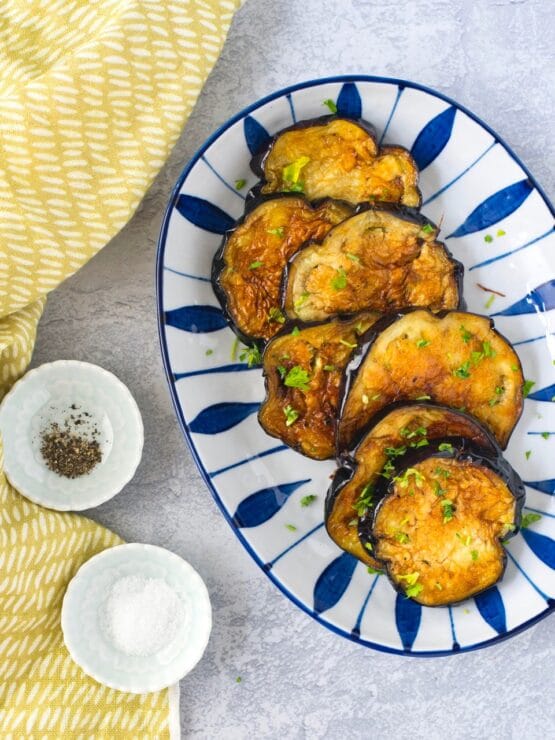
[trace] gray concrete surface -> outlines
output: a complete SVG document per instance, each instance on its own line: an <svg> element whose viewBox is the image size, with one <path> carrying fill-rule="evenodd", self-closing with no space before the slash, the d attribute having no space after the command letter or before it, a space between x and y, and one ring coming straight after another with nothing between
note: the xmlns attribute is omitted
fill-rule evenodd
<svg viewBox="0 0 555 740"><path fill-rule="evenodd" d="M249 559L220 515L197 472L173 414L159 355L154 296L154 258L160 221L171 188L185 162L208 135L238 109L274 89L309 78L340 73L373 73L413 79L449 94L487 120L514 147L550 195L554 196L553 92L555 85L553 46L553 3L545 0L249 0L236 17L223 52L172 155L130 224L86 267L51 295L40 329L34 364L61 358L85 359L111 369L128 384L142 409L146 430L144 457L136 477L119 496L89 514L129 540L163 545L192 561L206 579L214 604L214 630L205 658L181 684L181 720L183 737L216 739L307 738L439 738L537 739L555 736L554 693L555 621L551 618L519 636L485 651L439 659L411 659L381 654L353 644L325 630L286 600Z"/></svg>

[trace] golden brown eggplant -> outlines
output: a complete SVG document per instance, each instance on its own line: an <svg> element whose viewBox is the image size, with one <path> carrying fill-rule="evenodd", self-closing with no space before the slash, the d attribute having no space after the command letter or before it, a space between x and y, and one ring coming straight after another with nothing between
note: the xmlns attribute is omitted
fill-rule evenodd
<svg viewBox="0 0 555 740"><path fill-rule="evenodd" d="M233 328L246 343L264 341L275 335L282 327L284 319L281 309L280 288L283 271L288 259L297 251L306 240L321 240L332 227L353 213L352 207L345 203L328 200L312 205L301 196L302 195L279 196L254 202L247 214L227 236L213 263L212 279L215 291Z"/></svg>
<svg viewBox="0 0 555 740"><path fill-rule="evenodd" d="M419 214L391 206L366 209L352 216L330 230L320 244L311 244L298 251L291 260L284 274L284 310L289 317L305 321L323 320L331 315L349 313L367 309L384 313L415 306L428 308L433 311L458 308L461 302L463 266L453 258L441 242L436 241L438 229Z"/></svg>
<svg viewBox="0 0 555 740"><path fill-rule="evenodd" d="M510 435L521 414L523 405L523 374L518 356L508 341L497 332L489 318L474 314L454 311L438 315L420 309L383 317L368 334L368 341L347 367L338 433L338 450L351 449L361 431L380 410L394 402L427 399L455 408L465 410L492 431L502 448L506 447Z"/></svg>
<svg viewBox="0 0 555 740"><path fill-rule="evenodd" d="M363 545L358 536L359 517L364 516L375 504L373 491L385 466L390 469L395 459L412 449L426 448L432 441L449 437L464 437L479 447L490 452L496 452L498 448L490 433L475 420L466 414L446 407L424 402L415 402L387 408L372 424L353 451L344 455L327 494L325 512L325 522L328 533L338 546L374 568L381 567Z"/></svg>
<svg viewBox="0 0 555 740"><path fill-rule="evenodd" d="M475 449L464 439L450 438L399 458L388 478L382 477L374 491L377 501L375 510L360 523L359 534L363 545L369 545L378 560L384 563L387 573L395 588L425 606L440 606L460 602L492 586L502 577L507 560L501 540L511 536L518 529L525 492L522 481L502 456Z"/></svg>
<svg viewBox="0 0 555 740"><path fill-rule="evenodd" d="M280 439L294 449L311 458L322 459L333 457L335 449L335 438L342 373L360 338L377 319L379 314L367 312L356 317L303 327L288 324L282 332L268 343L263 356L263 368L267 394L259 412L259 422L267 433Z"/></svg>
<svg viewBox="0 0 555 740"><path fill-rule="evenodd" d="M421 202L421 196L418 187L418 169L408 150L397 146L378 148L373 128L367 123L333 116L299 122L294 126L279 132L273 139L266 151L256 156L252 164L253 170L263 178L262 193L289 191L303 192L309 200L330 197L348 201L354 204L369 201L383 201L419 207Z"/></svg>

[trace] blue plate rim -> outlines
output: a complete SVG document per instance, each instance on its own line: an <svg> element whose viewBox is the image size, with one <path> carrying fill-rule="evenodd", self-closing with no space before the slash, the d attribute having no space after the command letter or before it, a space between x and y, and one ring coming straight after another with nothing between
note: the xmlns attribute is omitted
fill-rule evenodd
<svg viewBox="0 0 555 740"><path fill-rule="evenodd" d="M268 570L240 531L233 523L197 452L190 430L179 403L175 382L171 368L164 328L163 289L163 261L169 222L183 183L191 170L207 149L231 126L267 103L296 91L330 83L361 82L382 83L396 85L401 89L406 87L422 91L448 103L464 113L490 133L522 169L555 217L555 208L533 175L509 145L486 123L470 110L453 99L425 85L398 78L358 74L349 74L312 79L286 87L269 94L242 109L216 129L195 152L181 172L171 192L161 225L155 265L155 281L158 333L163 364L173 406L182 431L197 468L222 514L232 530L255 563L277 588L296 606L330 631L358 644L384 653L419 658L445 657L479 650L504 641L530 628L542 620L555 610L555 600L542 612L510 631L473 645L437 651L416 651L388 647L356 636L332 624L310 609L293 594Z"/></svg>

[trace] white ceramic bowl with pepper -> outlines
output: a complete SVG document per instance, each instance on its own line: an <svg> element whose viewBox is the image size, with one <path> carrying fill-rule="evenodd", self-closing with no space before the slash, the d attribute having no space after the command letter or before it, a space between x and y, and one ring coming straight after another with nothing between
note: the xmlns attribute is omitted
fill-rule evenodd
<svg viewBox="0 0 555 740"><path fill-rule="evenodd" d="M77 511L94 507L112 498L131 480L141 459L144 437L142 418L137 405L129 390L115 375L93 364L70 360L61 360L42 365L26 374L8 393L0 406L0 428L4 449L4 470L9 481L25 498L49 508L64 511Z"/></svg>

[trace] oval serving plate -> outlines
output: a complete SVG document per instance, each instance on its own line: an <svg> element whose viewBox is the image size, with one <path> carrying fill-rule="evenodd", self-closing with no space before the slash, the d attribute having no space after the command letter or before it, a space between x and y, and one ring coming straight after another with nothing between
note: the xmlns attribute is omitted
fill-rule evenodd
<svg viewBox="0 0 555 740"><path fill-rule="evenodd" d="M435 91L407 81L351 75L307 82L275 93L241 111L209 138L184 169L170 199L159 242L157 268L158 308L162 353L175 410L197 465L225 517L251 556L285 595L326 627L359 643L388 652L421 656L444 655L480 648L515 634L552 612L555 602L555 325L555 277L553 208L531 174L497 135L468 110ZM224 318L210 284L211 262L224 233L243 212L246 191L257 182L249 167L250 158L274 133L296 121L330 113L323 100L335 101L340 114L367 119L376 127L379 139L408 147L421 169L422 213L443 226L441 238L465 268L464 291L469 310L492 316L498 329L510 339L521 357L526 378L533 382L521 419L514 432L505 455L527 484L525 514L540 515L507 544L507 568L503 581L478 597L451 608L424 608L396 593L384 576L369 574L366 567L333 545L323 527L323 504L334 463L312 461L276 442L262 431L255 415L265 393L260 368L250 368L238 358L235 339ZM315 502L305 508L299 503L306 494L318 494ZM245 179L247 185L238 191L234 182Z"/></svg>

